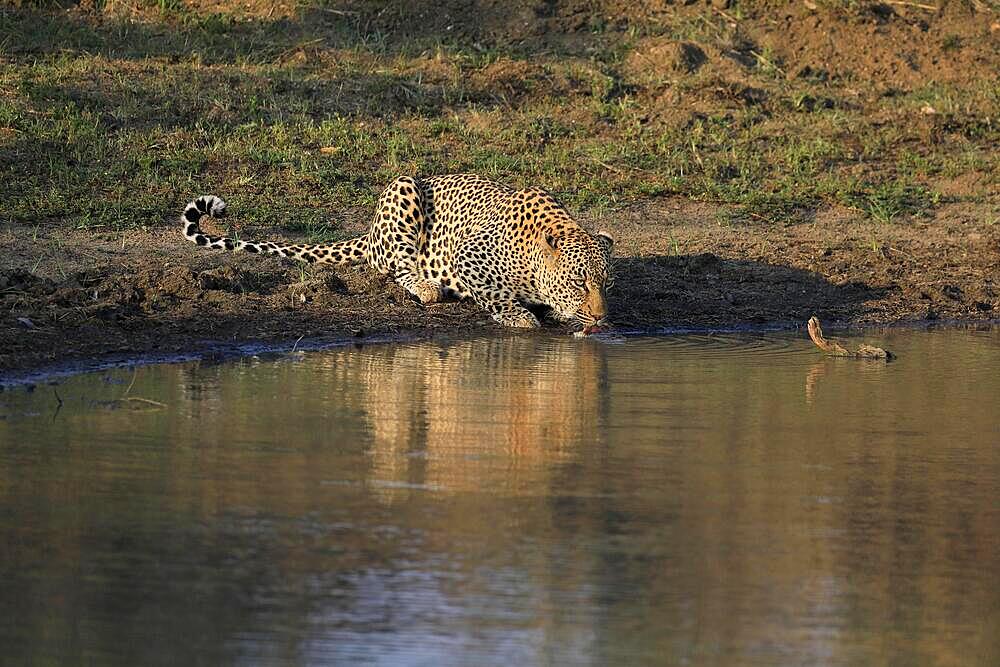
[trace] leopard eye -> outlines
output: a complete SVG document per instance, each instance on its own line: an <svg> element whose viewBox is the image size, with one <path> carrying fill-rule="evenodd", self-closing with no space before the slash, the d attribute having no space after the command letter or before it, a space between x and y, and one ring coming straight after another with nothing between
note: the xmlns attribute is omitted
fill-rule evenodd
<svg viewBox="0 0 1000 667"><path fill-rule="evenodd" d="M582 277L578 277L571 280L573 285L580 289L586 289L586 279Z"/></svg>

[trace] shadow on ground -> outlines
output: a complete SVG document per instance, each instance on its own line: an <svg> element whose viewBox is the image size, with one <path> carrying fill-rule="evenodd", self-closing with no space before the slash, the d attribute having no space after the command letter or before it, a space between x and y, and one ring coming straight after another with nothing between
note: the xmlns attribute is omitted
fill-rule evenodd
<svg viewBox="0 0 1000 667"><path fill-rule="evenodd" d="M816 273L791 267L744 260L723 259L709 253L688 256L623 257L616 265L616 285L610 296L614 322L639 329L681 325L699 326L777 323L804 323L812 314L830 320L852 320L865 312L867 302L881 298L885 291L858 282L836 285Z"/></svg>
<svg viewBox="0 0 1000 667"><path fill-rule="evenodd" d="M361 2L355 10L335 10L317 6L304 6L292 16L252 17L197 10L155 13L148 10L138 22L130 15L81 11L59 11L57 7L29 8L9 8L3 11L4 25L0 26L0 32L21 37L6 47L13 56L61 51L73 51L139 61L151 58L182 59L196 53L203 64L264 64L283 60L301 50L334 49L356 49L374 54L393 56L440 46L474 55L489 47L527 55L552 52L547 25L555 17L540 15L532 2L517 1L510 3L489 3L488 11L479 11L473 21L453 3L429 2L408 2L380 8L377 3Z"/></svg>

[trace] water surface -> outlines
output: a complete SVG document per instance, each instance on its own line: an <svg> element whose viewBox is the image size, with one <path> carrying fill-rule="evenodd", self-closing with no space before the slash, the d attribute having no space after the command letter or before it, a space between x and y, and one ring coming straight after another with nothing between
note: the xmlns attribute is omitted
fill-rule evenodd
<svg viewBox="0 0 1000 667"><path fill-rule="evenodd" d="M11 664L191 664L348 663L385 664L1000 665L1000 330L892 331L868 338L900 355L893 363L822 358L799 334L698 335L604 341L531 336L338 349L277 358L151 366L74 376L56 385L0 392L0 645Z"/></svg>

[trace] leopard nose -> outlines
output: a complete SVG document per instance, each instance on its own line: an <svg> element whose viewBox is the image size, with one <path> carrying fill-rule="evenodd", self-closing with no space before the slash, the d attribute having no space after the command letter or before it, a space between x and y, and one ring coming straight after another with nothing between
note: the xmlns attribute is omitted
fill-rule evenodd
<svg viewBox="0 0 1000 667"><path fill-rule="evenodd" d="M598 292L595 292L589 302L589 310L594 319L598 321L605 319L608 312L607 303L604 295Z"/></svg>

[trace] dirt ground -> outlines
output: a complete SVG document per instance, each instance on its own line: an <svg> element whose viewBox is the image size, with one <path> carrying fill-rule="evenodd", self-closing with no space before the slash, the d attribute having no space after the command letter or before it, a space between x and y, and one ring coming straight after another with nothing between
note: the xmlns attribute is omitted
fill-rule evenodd
<svg viewBox="0 0 1000 667"><path fill-rule="evenodd" d="M17 257L16 266L0 272L0 370L22 369L50 362L113 353L163 353L204 350L228 343L379 336L423 336L495 331L492 321L471 302L447 303L424 308L391 281L364 267L301 267L276 258L204 251L183 239L178 228L125 232L121 237L50 229L27 238L23 229L7 228L0 233L0 241ZM882 324L921 320L992 320L1000 316L1000 225L984 225L978 212L964 207L944 207L927 223L878 227L847 210L820 210L815 221L781 228L719 225L715 206L678 199L643 204L585 224L610 231L618 240L617 282L610 295L612 323L622 330L774 324L802 327L811 314L830 324ZM569 330L550 322L552 330Z"/></svg>

